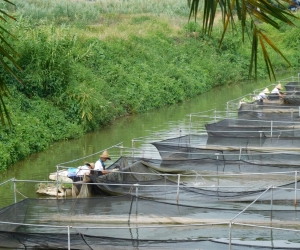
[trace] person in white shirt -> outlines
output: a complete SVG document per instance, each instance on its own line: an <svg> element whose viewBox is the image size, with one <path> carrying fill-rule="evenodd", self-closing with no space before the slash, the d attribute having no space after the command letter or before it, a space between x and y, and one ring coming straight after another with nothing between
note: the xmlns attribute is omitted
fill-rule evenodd
<svg viewBox="0 0 300 250"><path fill-rule="evenodd" d="M276 85L274 89L272 90L270 96L271 96L271 100L272 99L275 100L273 99L283 98L283 94L280 92L282 89L282 88L281 84L277 84L279 85Z"/></svg>
<svg viewBox="0 0 300 250"><path fill-rule="evenodd" d="M105 161L107 160L111 160L111 159L107 151L104 151L100 156L99 160L96 161L94 170L105 170Z"/></svg>
<svg viewBox="0 0 300 250"><path fill-rule="evenodd" d="M265 99L267 99L267 94L268 94L270 93L268 88L265 88L263 91L258 94L255 98L255 100L261 102Z"/></svg>
<svg viewBox="0 0 300 250"><path fill-rule="evenodd" d="M94 167L95 166L94 163L90 163L86 162L84 166L82 166L78 167L78 171L76 172L76 176L81 177L85 176L83 175L89 175L90 173L90 169L91 171Z"/></svg>

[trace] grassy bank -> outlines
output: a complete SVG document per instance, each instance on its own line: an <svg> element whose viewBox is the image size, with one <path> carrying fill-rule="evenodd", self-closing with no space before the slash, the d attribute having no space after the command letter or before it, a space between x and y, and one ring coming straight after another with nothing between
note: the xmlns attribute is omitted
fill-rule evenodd
<svg viewBox="0 0 300 250"><path fill-rule="evenodd" d="M250 49L247 44L243 45L236 36L227 36L223 47L218 51L218 40L221 28L216 26L214 39L201 35L200 28L196 25L187 25L188 9L185 1L145 1L141 0L123 1L67 1L16 0L17 9L10 8L10 12L17 17L18 22L9 22L6 26L18 39L10 40L20 55L17 59L23 71L18 74L25 81L22 85L9 76L6 77L12 96L7 102L15 125L13 129L1 128L0 135L0 169L5 169L10 165L32 153L46 149L54 141L79 137L84 133L112 123L116 117L142 112L177 103L201 94L216 86L245 80L248 75ZM297 47L299 43L299 31L286 27L279 31L275 31L266 27L293 65L298 66ZM276 70L284 70L288 66L272 51ZM265 77L264 63L259 61L259 77Z"/></svg>

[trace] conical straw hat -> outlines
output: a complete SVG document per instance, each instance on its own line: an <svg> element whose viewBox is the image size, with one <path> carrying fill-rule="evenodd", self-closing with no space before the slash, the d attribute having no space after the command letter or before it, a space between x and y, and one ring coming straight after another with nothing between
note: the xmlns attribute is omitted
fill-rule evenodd
<svg viewBox="0 0 300 250"><path fill-rule="evenodd" d="M263 91L263 93L268 94L270 93L269 89L267 88L266 87Z"/></svg>
<svg viewBox="0 0 300 250"><path fill-rule="evenodd" d="M105 158L111 160L111 159L107 151L104 151L100 156L100 158Z"/></svg>
<svg viewBox="0 0 300 250"><path fill-rule="evenodd" d="M278 89L282 90L282 86L283 85L279 84L275 87Z"/></svg>

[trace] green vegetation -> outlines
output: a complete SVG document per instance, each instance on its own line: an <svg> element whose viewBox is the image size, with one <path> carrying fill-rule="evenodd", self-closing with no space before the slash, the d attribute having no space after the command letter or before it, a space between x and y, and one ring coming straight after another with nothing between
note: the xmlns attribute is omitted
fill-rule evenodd
<svg viewBox="0 0 300 250"><path fill-rule="evenodd" d="M25 83L21 84L1 69L1 74L7 82L12 97L5 100L12 115L13 129L0 128L0 169L5 169L11 164L33 153L46 149L53 141L76 138L87 132L109 124L117 117L142 112L183 101L205 92L216 86L246 80L248 74L250 47L241 44L236 36L226 36L222 48L218 51L220 29L216 26L214 32L216 37L212 39L202 34L198 24L187 24L189 10L185 1L170 0L166 1L122 0L93 1L47 0L15 0L16 9L10 7L9 11L16 16L18 22L8 22L5 26L18 39L7 38L19 54L17 61L23 70L19 75ZM300 30L284 26L279 32L266 27L269 36L278 41L277 45L295 67L299 66L297 53L300 37ZM286 63L272 51L271 54L277 61L273 66L277 71L286 69ZM265 77L264 62L259 60L258 77Z"/></svg>

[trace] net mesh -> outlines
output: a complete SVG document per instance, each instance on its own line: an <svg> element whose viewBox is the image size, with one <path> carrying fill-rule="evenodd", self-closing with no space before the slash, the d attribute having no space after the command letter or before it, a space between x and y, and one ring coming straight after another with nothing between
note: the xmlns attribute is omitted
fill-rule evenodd
<svg viewBox="0 0 300 250"><path fill-rule="evenodd" d="M300 91L300 82L292 81L294 82L290 82L286 84L285 83L285 88L288 93L292 93L295 92Z"/></svg>
<svg viewBox="0 0 300 250"><path fill-rule="evenodd" d="M145 249L228 249L229 240L228 235L228 222L238 215L246 205L242 203L200 202L195 206L185 206L128 195L123 196L90 198L86 199L26 199L20 202L0 210L0 223L19 223L19 225L0 231L0 246L15 249L67 249L68 240L67 231L69 226L70 234L71 249L134 249L138 248ZM284 249L296 249L300 246L297 240L299 233L296 229L299 223L299 211L292 204L286 203L272 204L258 203L251 207L234 219L235 224L232 228L232 249L249 249L253 247L260 249L266 247L276 247ZM255 230L249 230L251 225L268 226L273 226L284 229L288 228L292 230L277 231L269 228L255 228Z"/></svg>
<svg viewBox="0 0 300 250"><path fill-rule="evenodd" d="M232 119L228 118L217 122L206 124L206 129L209 136L230 137L273 137L277 138L279 137L283 138L287 137L294 138L299 138L300 134L300 122L274 121L256 120L236 119Z"/></svg>
<svg viewBox="0 0 300 250"><path fill-rule="evenodd" d="M221 137L208 137L205 135L188 135L160 141L152 143L158 150L163 160L180 159L184 159L188 162L196 159L215 164L214 169L222 163L224 167L228 166L232 168L234 164L237 170L241 166L247 166L249 164L253 164L258 166L291 167L297 167L300 157L299 151L300 145L300 141L293 138L255 138Z"/></svg>
<svg viewBox="0 0 300 250"><path fill-rule="evenodd" d="M265 104L249 103L242 103L238 111L238 118L251 120L252 119L258 120L289 121L295 121L299 122L300 121L299 112L299 105L292 105L286 104L278 106L278 105L263 103Z"/></svg>
<svg viewBox="0 0 300 250"><path fill-rule="evenodd" d="M106 175L96 175L90 176L91 183L87 184L81 183L74 183L73 185L80 186L90 190L95 194L115 195L132 194L136 194L141 197L145 197L158 200L163 200L171 203L175 201L180 204L193 205L200 200L225 200L237 201L241 200L246 201L252 200L265 191L267 187L271 184L281 188L265 194L262 198L264 200L271 200L271 196L273 200L294 199L295 175L293 171L281 173L255 174L248 174L242 173L238 174L230 174L233 172L227 172L219 171L214 173L210 171L200 170L196 171L195 168L184 170L176 167L176 163L171 167L163 166L164 162L156 160L156 166L152 163L146 161L147 159L140 160L122 157L114 164L122 168L118 171L112 172ZM125 158L128 161L136 161L128 167L123 168L120 164L126 162ZM288 188L288 190L282 190L282 188ZM178 201L179 192L181 197Z"/></svg>

